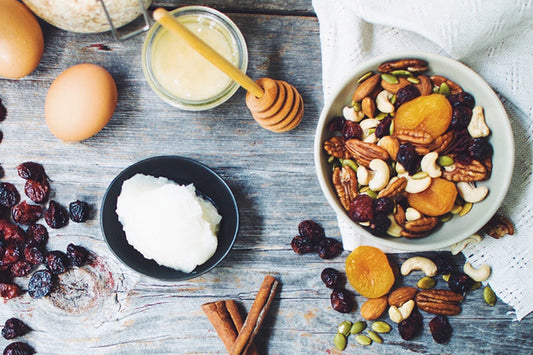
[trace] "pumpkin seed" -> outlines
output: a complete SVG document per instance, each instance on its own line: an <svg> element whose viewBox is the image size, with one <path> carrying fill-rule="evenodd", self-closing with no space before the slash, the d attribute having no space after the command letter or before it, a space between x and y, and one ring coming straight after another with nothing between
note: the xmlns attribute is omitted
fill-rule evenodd
<svg viewBox="0 0 533 355"><path fill-rule="evenodd" d="M413 76L412 73L407 70L403 70L399 69L401 70L395 70L390 72L390 74L397 76L406 77L411 77Z"/></svg>
<svg viewBox="0 0 533 355"><path fill-rule="evenodd" d="M436 286L436 280L431 277L427 276L425 277L424 277L417 282L417 287L421 289L430 289Z"/></svg>
<svg viewBox="0 0 533 355"><path fill-rule="evenodd" d="M362 107L360 102L352 102L352 106L354 110L354 111L359 112L357 111L361 111Z"/></svg>
<svg viewBox="0 0 533 355"><path fill-rule="evenodd" d="M378 333L387 333L391 331L391 326L387 323L383 321L377 321L372 324L371 329Z"/></svg>
<svg viewBox="0 0 533 355"><path fill-rule="evenodd" d="M448 282L449 278L450 278L450 274L443 274L442 277L444 281Z"/></svg>
<svg viewBox="0 0 533 355"><path fill-rule="evenodd" d="M482 284L480 284L482 283L478 281L474 283L470 289L470 291L474 291L480 288Z"/></svg>
<svg viewBox="0 0 533 355"><path fill-rule="evenodd" d="M470 203L465 203L465 204L459 213L459 216L463 216L470 212L470 211L472 208L473 204L469 202Z"/></svg>
<svg viewBox="0 0 533 355"><path fill-rule="evenodd" d="M357 342L358 343L365 346L369 345L373 342L372 341L368 336L362 335L357 335L355 338L355 339Z"/></svg>
<svg viewBox="0 0 533 355"><path fill-rule="evenodd" d="M393 95L392 95L389 101L390 101L390 103L394 105L395 104L397 99L397 95L395 94Z"/></svg>
<svg viewBox="0 0 533 355"><path fill-rule="evenodd" d="M419 84L420 83L420 79L419 79L415 77L408 77L407 80L408 81L411 83L415 84Z"/></svg>
<svg viewBox="0 0 533 355"><path fill-rule="evenodd" d="M439 218L440 221L444 223L447 222L453 218L453 215L450 213L448 213L444 215Z"/></svg>
<svg viewBox="0 0 533 355"><path fill-rule="evenodd" d="M377 343L383 343L383 340L376 332L372 331L368 331L367 333L369 338L373 341Z"/></svg>
<svg viewBox="0 0 533 355"><path fill-rule="evenodd" d="M461 211L463 207L459 205L453 205L455 206L451 209L450 213L455 214L459 214Z"/></svg>
<svg viewBox="0 0 533 355"><path fill-rule="evenodd" d="M416 180L425 178L426 177L430 175L426 172L422 171L419 172L418 172L411 176L411 178Z"/></svg>
<svg viewBox="0 0 533 355"><path fill-rule="evenodd" d="M373 75L373 73L374 72L370 71L366 73L361 76L357 79L357 83L360 83L364 81L369 78L369 77Z"/></svg>
<svg viewBox="0 0 533 355"><path fill-rule="evenodd" d="M346 348L346 338L343 334L339 333L337 333L334 338L334 344L337 349L342 351L343 350Z"/></svg>
<svg viewBox="0 0 533 355"><path fill-rule="evenodd" d="M362 321L358 321L354 323L353 324L350 330L351 335L352 334L358 334L362 332L367 326L366 322Z"/></svg>
<svg viewBox="0 0 533 355"><path fill-rule="evenodd" d="M384 119L387 115L387 113L380 112L375 118L376 119L380 121Z"/></svg>
<svg viewBox="0 0 533 355"><path fill-rule="evenodd" d="M331 164L335 162L336 158L337 157L331 156L329 156L327 161Z"/></svg>
<svg viewBox="0 0 533 355"><path fill-rule="evenodd" d="M343 336L348 336L350 332L352 325L353 324L349 321L344 321L338 325L338 333L345 335Z"/></svg>
<svg viewBox="0 0 533 355"><path fill-rule="evenodd" d="M376 199L377 197L377 192L374 191L370 189L366 190L365 193L373 199Z"/></svg>
<svg viewBox="0 0 533 355"><path fill-rule="evenodd" d="M483 296L486 303L491 306L494 306L496 302L496 296L494 292L491 288L490 286L486 286L483 291Z"/></svg>
<svg viewBox="0 0 533 355"><path fill-rule="evenodd" d="M437 164L442 167L449 166L453 164L454 162L453 158L445 155L443 156L439 156L437 160Z"/></svg>
<svg viewBox="0 0 533 355"><path fill-rule="evenodd" d="M358 166L356 162L350 159L339 159L343 167L345 166L349 166L352 170L357 171Z"/></svg>
<svg viewBox="0 0 533 355"><path fill-rule="evenodd" d="M446 96L450 95L451 91L449 87L446 83L443 83L439 86L438 93L443 95Z"/></svg>
<svg viewBox="0 0 533 355"><path fill-rule="evenodd" d="M386 82L390 84L398 84L399 81L397 77L391 74L388 74L384 73L386 74L381 74L381 79L382 79Z"/></svg>
<svg viewBox="0 0 533 355"><path fill-rule="evenodd" d="M390 135L393 135L394 131L394 120L393 120L390 125L389 132Z"/></svg>

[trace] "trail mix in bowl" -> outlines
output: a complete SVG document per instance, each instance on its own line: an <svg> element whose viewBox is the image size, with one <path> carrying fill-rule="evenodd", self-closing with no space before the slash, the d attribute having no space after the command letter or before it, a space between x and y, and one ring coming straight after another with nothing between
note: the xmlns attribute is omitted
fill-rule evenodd
<svg viewBox="0 0 533 355"><path fill-rule="evenodd" d="M456 83L443 76L428 74L428 63L419 59L402 59L380 64L375 72L369 72L359 78L349 106L344 107L341 117L335 117L329 121L327 129L332 133L332 137L325 141L323 146L328 155L328 162L332 164L332 181L340 202L351 220L364 226L374 235L413 238L427 237L440 223L449 221L455 214L462 216L469 212L473 204L482 201L489 192L487 186L477 186L476 182L487 180L491 174L493 149L488 139L490 130L485 121L483 108L475 104L475 98Z"/></svg>

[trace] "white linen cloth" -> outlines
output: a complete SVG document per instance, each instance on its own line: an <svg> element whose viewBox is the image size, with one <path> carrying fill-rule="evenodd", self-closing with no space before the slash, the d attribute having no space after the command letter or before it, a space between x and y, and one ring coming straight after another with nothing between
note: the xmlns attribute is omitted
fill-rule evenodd
<svg viewBox="0 0 533 355"><path fill-rule="evenodd" d="M510 118L516 144L516 163L510 190L499 212L514 221L515 234L496 240L486 236L480 243L470 245L462 252L475 268L485 263L492 267L492 275L488 281L500 299L514 307L518 321L533 310L533 210L530 203L533 199L532 169L533 147L533 70L533 1L521 0L428 0L424 1L406 0L402 1L392 0L313 0L313 5L319 21L322 56L324 96L326 100L332 94L332 90L343 82L351 67L377 55L402 50L419 50L447 55L466 64L483 77L494 89L502 101ZM339 223L346 250L361 244L372 245L369 241L344 224ZM395 251L381 247L386 253Z"/></svg>

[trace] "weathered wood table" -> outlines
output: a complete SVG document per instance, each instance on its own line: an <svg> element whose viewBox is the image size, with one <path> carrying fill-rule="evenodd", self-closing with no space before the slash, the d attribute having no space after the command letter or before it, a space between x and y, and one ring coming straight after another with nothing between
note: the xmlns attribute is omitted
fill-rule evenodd
<svg viewBox="0 0 533 355"><path fill-rule="evenodd" d="M95 208L90 222L84 224L70 223L67 227L50 232L49 249L65 249L69 242L81 243L98 256L91 266L73 270L63 276L60 288L49 297L35 300L25 294L0 306L1 322L13 315L25 320L34 330L23 338L42 354L118 354L155 353L178 354L225 354L224 346L200 308L202 303L222 299L235 299L247 311L264 276L272 273L281 280L282 287L256 340L262 354L304 354L341 353L332 345L337 326L342 320L361 320L358 311L346 315L335 312L330 305L330 290L323 286L319 274L327 266L344 271L344 260L348 253L326 262L315 255L296 255L289 246L301 220L313 219L322 224L330 237L340 238L335 215L319 188L313 161L313 143L315 127L322 107L321 64L318 23L309 0L280 1L216 0L206 2L163 0L153 3L169 8L186 5L208 5L224 12L241 28L248 45L250 62L248 73L253 79L266 76L291 82L299 91L305 102L305 117L299 127L289 133L277 134L262 129L252 118L244 102L245 91L241 89L226 103L215 109L196 113L180 111L161 101L148 86L141 69L141 51L144 35L123 43L116 43L109 33L86 35L68 33L41 22L45 35L45 54L36 72L20 81L0 80L0 96L8 110L8 118L0 124L4 137L0 147L1 164L5 170L3 181L13 182L22 191L24 182L18 176L14 167L25 160L43 163L52 181L52 198L65 205L76 199L86 200ZM107 186L120 171L134 162L157 155L179 155L196 159L211 167L224 178L236 195L241 219L239 238L229 256L215 269L194 280L176 283L160 281L141 276L121 265L109 250L100 231L99 218L100 205ZM432 317L425 315L425 328L422 335L408 342L401 339L396 328L384 337L384 343L362 348L351 336L345 353L405 354L410 353L531 353L533 349L533 316L513 323L512 309L501 301L494 307L486 306L479 290L469 294L461 314L450 319L455 332L447 345L435 344L426 325ZM118 83L119 103L111 122L97 135L80 143L62 143L49 132L44 119L44 101L50 82L65 69L81 62L96 63L108 69ZM391 257L399 263L412 255L400 254ZM418 275L405 277L404 283L414 285ZM109 50L100 50L93 44L105 44ZM28 277L18 280L25 290ZM365 300L360 296L356 298L359 305ZM0 348L9 343L2 338Z"/></svg>

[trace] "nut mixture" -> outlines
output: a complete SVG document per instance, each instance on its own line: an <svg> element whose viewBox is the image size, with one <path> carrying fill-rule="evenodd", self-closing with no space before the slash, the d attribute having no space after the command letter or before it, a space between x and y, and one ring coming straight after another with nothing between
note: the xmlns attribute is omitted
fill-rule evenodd
<svg viewBox="0 0 533 355"><path fill-rule="evenodd" d="M460 85L442 76L428 74L429 66L424 60L407 58L380 64L376 72L365 73L360 79L354 91L351 104L343 109L342 117L335 117L327 124L332 136L324 142L323 148L329 156L328 161L332 166L332 182L341 204L353 221L362 225L374 235L411 238L419 238L427 236L441 223L449 221L454 215L463 216L468 213L474 204L483 200L489 193L487 186L477 186L476 182L487 180L491 175L493 148L489 141L490 130L485 121L483 108L476 105L475 98L463 90Z"/></svg>

